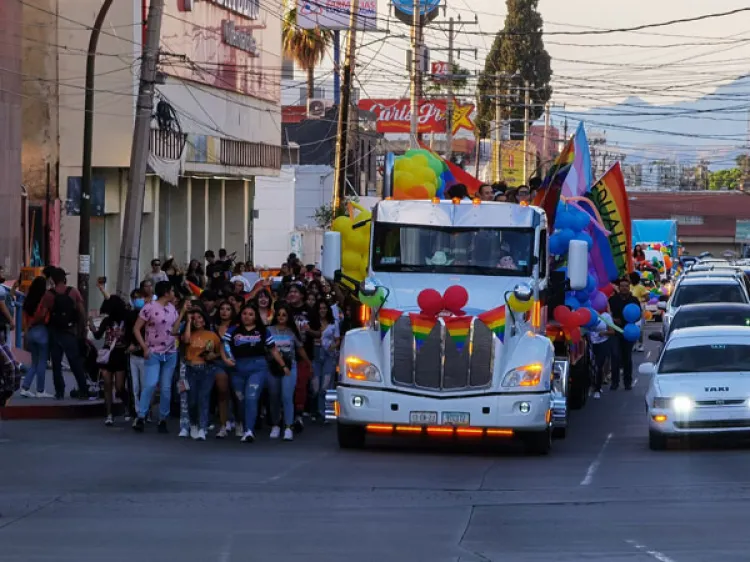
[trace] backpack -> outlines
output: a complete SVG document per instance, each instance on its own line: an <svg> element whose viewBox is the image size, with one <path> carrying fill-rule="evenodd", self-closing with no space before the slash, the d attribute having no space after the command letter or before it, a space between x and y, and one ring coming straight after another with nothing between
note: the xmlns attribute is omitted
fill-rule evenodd
<svg viewBox="0 0 750 562"><path fill-rule="evenodd" d="M65 293L58 293L53 290L54 298L54 303L50 313L49 324L52 328L60 330L68 330L76 325L78 321L78 313L75 301L70 295L72 288L67 286Z"/></svg>

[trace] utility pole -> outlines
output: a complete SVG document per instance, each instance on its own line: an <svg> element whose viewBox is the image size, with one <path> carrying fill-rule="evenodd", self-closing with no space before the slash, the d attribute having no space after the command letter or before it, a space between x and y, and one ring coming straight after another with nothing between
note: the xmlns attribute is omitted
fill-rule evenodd
<svg viewBox="0 0 750 562"><path fill-rule="evenodd" d="M342 81L340 101L338 112L337 138L334 173L334 185L333 208L335 213L346 194L346 174L349 143L348 139L349 131L349 115L351 103L351 92L354 74L356 46L357 20L359 9L359 0L351 0L350 19Z"/></svg>
<svg viewBox="0 0 750 562"><path fill-rule="evenodd" d="M116 293L125 298L138 283L137 277L140 246L146 174L149 149L149 141L160 41L160 34L164 0L151 0L147 20L147 36L143 51L140 81L131 154L128 189L120 253L120 259Z"/></svg>
<svg viewBox="0 0 750 562"><path fill-rule="evenodd" d="M530 95L530 85L528 80L525 80L524 85L524 128L523 151L524 158L523 165L523 183L528 185L528 150L530 107L531 102Z"/></svg>
<svg viewBox="0 0 750 562"><path fill-rule="evenodd" d="M102 26L113 0L104 0L98 13L91 31L86 62L84 113L84 128L81 197L80 209L79 244L78 252L79 256L77 283L78 289L82 296L86 310L88 310L90 264L90 233L91 211L92 169L94 104L95 63L97 46Z"/></svg>
<svg viewBox="0 0 750 562"><path fill-rule="evenodd" d="M420 30L421 26L420 0L413 0L412 6L413 10L411 34L412 60L410 82L410 107L411 111L410 132L412 140L417 139L419 134L418 127L420 96L421 92L419 87L421 74L420 64L421 60Z"/></svg>
<svg viewBox="0 0 750 562"><path fill-rule="evenodd" d="M542 158L541 174L542 178L546 173L547 163L548 142L548 138L550 133L550 102L548 101L545 105L545 110L544 133L543 139Z"/></svg>
<svg viewBox="0 0 750 562"><path fill-rule="evenodd" d="M449 18L448 45L448 69L449 73L448 82L448 99L446 103L446 158L449 162L453 155L452 145L453 135L453 120L454 98L453 77L454 69L454 17Z"/></svg>
<svg viewBox="0 0 750 562"><path fill-rule="evenodd" d="M495 143L493 150L495 164L493 168L494 172L493 177L494 182L500 182L502 179L502 162L501 158L502 154L502 115L500 89L500 73L495 73Z"/></svg>

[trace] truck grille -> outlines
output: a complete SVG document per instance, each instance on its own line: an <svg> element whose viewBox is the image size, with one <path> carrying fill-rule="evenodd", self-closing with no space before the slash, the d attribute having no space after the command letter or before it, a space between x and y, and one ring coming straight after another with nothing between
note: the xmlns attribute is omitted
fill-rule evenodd
<svg viewBox="0 0 750 562"><path fill-rule="evenodd" d="M466 342L460 353L448 334L442 321L437 323L418 351L412 332L410 318L404 314L394 325L390 331L392 340L391 373L392 382L397 385L443 391L454 391L472 388L481 388L489 386L492 380L494 359L494 335L484 323L474 319Z"/></svg>

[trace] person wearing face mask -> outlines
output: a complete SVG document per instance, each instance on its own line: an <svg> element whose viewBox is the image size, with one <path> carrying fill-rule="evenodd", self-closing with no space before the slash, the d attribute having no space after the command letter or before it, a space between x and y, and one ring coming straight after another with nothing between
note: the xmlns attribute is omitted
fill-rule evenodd
<svg viewBox="0 0 750 562"><path fill-rule="evenodd" d="M145 361L142 348L138 344L133 334L133 329L141 309L145 306L145 300L140 291L136 289L130 293L131 303L131 309L128 314L126 325L126 339L129 355L129 371L131 380L132 400L130 401L131 407L131 417L135 418L137 413L137 405L140 400L141 390L143 388L145 373ZM145 337L145 326L142 330L142 337Z"/></svg>

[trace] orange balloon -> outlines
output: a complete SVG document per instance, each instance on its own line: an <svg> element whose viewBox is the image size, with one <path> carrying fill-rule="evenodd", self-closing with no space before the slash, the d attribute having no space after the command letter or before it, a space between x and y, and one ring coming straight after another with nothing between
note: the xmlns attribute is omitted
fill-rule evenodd
<svg viewBox="0 0 750 562"><path fill-rule="evenodd" d="M430 199L430 192L426 187L421 185L417 185L412 187L409 191L409 199Z"/></svg>

